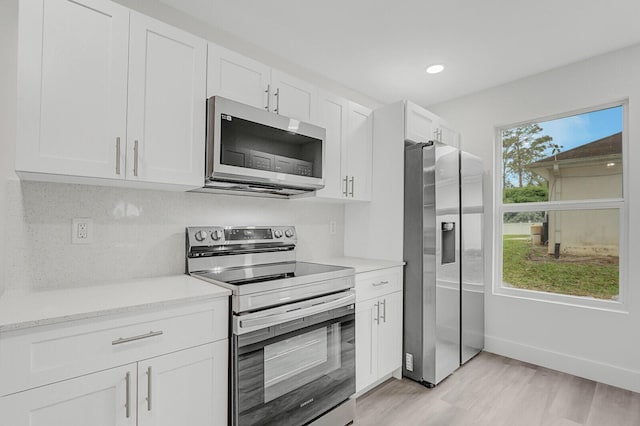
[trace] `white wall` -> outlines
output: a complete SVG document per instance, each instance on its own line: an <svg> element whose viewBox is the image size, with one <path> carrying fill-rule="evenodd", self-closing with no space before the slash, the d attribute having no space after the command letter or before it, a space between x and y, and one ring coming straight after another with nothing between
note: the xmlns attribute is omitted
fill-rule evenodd
<svg viewBox="0 0 640 426"><path fill-rule="evenodd" d="M487 237L484 250L492 251L494 186L494 130L496 126L506 125L599 105L628 98L628 141L626 179L627 197L629 209L628 232L628 262L622 273L628 280L624 297L627 303L628 313L584 308L557 303L543 302L494 294L488 289L486 296L486 349L501 354L640 392L640 263L634 260L640 257L640 223L636 219L640 213L640 169L634 166L640 161L640 61L640 46L635 46L520 80L459 99L428 107L462 131L462 148L483 158L488 178L485 180ZM487 255L487 282L492 283L492 257Z"/></svg>
<svg viewBox="0 0 640 426"><path fill-rule="evenodd" d="M17 2L11 1L1 1L0 6L0 26L2 33L0 40L0 273L0 295L4 290L6 284L4 280L5 260L5 231L6 191L6 178L13 169L13 147L15 139L16 107L16 89L17 71L16 67L17 55Z"/></svg>
<svg viewBox="0 0 640 426"><path fill-rule="evenodd" d="M132 278L184 273L184 227L190 225L238 225L261 224L266 225L289 224L297 226L299 238L298 259L327 258L343 255L344 207L340 204L323 204L300 200L289 200L191 193L183 193L47 183L20 182L14 173L16 104L17 28L18 0L2 0L0 4L0 26L2 33L0 40L0 201L0 294L5 288L16 289L38 289L90 285ZM94 244L89 245L71 245L71 218L88 216L94 220L95 232ZM182 19L168 8L157 7L169 20L180 22L183 27L193 23L195 33L216 33L192 20ZM135 6L154 5L153 1L121 1ZM329 236L329 221L337 222L337 233Z"/></svg>

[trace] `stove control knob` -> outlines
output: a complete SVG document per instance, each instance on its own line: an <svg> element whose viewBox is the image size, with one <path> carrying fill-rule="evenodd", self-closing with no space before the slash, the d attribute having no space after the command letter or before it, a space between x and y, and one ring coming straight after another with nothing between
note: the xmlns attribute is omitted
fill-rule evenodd
<svg viewBox="0 0 640 426"><path fill-rule="evenodd" d="M211 238L215 241L217 241L221 239L222 238L222 234L220 230L213 230L211 234Z"/></svg>
<svg viewBox="0 0 640 426"><path fill-rule="evenodd" d="M290 238L294 236L294 233L292 229L287 229L285 232L285 236L288 238Z"/></svg>
<svg viewBox="0 0 640 426"><path fill-rule="evenodd" d="M195 233L195 239L200 242L204 241L207 237L207 235L208 235L206 231L201 230Z"/></svg>
<svg viewBox="0 0 640 426"><path fill-rule="evenodd" d="M280 230L275 230L274 233L275 238L281 238L283 234L284 233Z"/></svg>

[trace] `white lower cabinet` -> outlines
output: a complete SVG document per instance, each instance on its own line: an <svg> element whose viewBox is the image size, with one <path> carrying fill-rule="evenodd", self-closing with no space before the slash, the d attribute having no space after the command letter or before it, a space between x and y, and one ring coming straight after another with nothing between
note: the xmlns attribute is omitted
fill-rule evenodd
<svg viewBox="0 0 640 426"><path fill-rule="evenodd" d="M136 386L136 363L87 375L0 398L1 423L13 426L49 426L53 425L76 426L136 426L136 408L130 405L127 410L127 393L129 393L129 404L135 404Z"/></svg>
<svg viewBox="0 0 640 426"><path fill-rule="evenodd" d="M125 316L104 317L94 320L77 321L0 334L0 375L3 379L0 393L0 424L15 426L88 426L167 426L171 425L210 426L227 424L228 362L228 302L227 297L178 307ZM9 358L16 361L13 366L8 363ZM86 350L97 347L98 352Z"/></svg>
<svg viewBox="0 0 640 426"><path fill-rule="evenodd" d="M361 392L401 367L402 357L402 309L403 303L402 290L402 268L393 268L385 273L356 274L356 394Z"/></svg>
<svg viewBox="0 0 640 426"><path fill-rule="evenodd" d="M227 356L228 346L226 340L158 357L138 363L138 426L209 425L225 425L227 420Z"/></svg>

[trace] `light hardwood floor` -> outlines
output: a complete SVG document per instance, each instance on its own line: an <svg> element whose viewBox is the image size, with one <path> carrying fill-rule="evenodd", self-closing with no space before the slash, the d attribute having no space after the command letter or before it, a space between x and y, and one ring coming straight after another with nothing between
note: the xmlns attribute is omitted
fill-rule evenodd
<svg viewBox="0 0 640 426"><path fill-rule="evenodd" d="M408 379L397 380L393 379L357 399L356 426L426 425L433 426L479 425L502 426L575 426L579 425L598 426L640 426L640 394L492 354L483 352L433 389L428 389Z"/></svg>

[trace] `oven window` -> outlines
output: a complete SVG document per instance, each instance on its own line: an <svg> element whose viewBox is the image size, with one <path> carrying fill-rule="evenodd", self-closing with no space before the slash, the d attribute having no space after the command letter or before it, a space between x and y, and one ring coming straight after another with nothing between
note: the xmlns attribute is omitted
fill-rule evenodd
<svg viewBox="0 0 640 426"><path fill-rule="evenodd" d="M265 346L264 351L264 393L265 403L273 400L340 368L340 323L334 323L328 327L324 327Z"/></svg>

